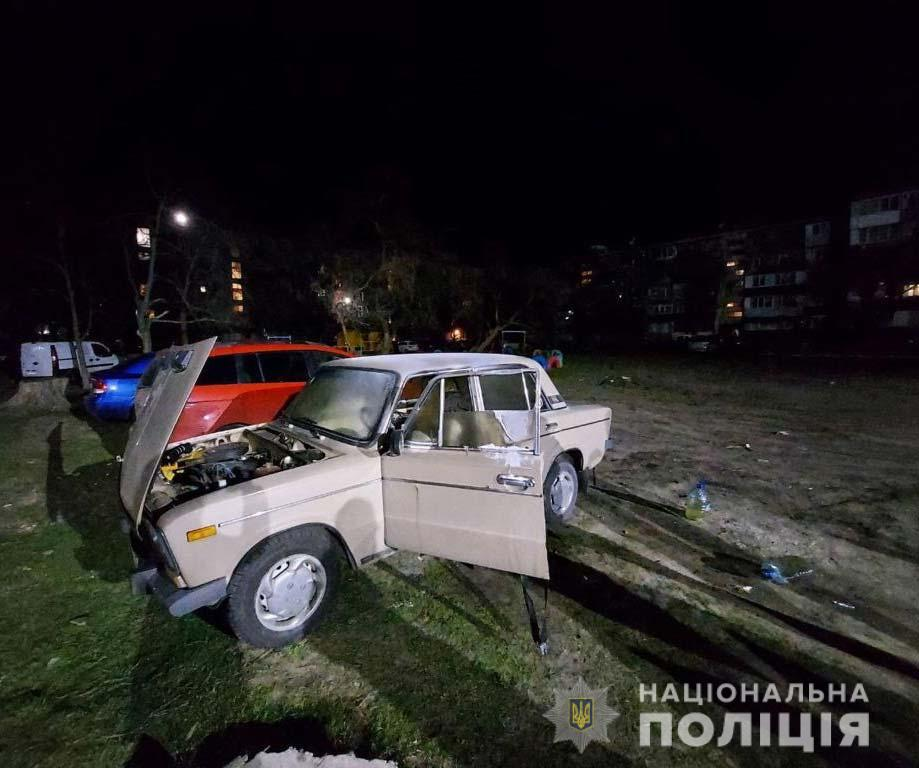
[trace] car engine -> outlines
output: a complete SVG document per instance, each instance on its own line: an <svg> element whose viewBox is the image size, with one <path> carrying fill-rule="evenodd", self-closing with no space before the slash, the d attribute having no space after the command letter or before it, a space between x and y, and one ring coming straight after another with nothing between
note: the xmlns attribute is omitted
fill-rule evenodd
<svg viewBox="0 0 919 768"><path fill-rule="evenodd" d="M173 446L163 453L159 469L147 501L148 511L161 513L167 508L196 497L236 484L321 460L326 456L324 452L305 443L292 434L270 426L264 426L222 433L218 436L201 438Z"/></svg>

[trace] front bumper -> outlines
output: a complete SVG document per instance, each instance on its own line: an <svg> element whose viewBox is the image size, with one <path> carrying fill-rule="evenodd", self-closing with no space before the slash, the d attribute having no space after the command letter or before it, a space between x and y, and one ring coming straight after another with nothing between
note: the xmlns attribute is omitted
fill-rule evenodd
<svg viewBox="0 0 919 768"><path fill-rule="evenodd" d="M227 582L221 578L192 588L186 587L167 542L155 526L146 517L142 522L141 530L137 530L126 520L124 526L128 531L135 562L135 569L130 578L132 593L136 595L151 594L164 605L173 616L181 616L207 606L214 606L226 597ZM164 570L173 574L180 587L164 574Z"/></svg>
<svg viewBox="0 0 919 768"><path fill-rule="evenodd" d="M204 607L215 605L225 598L227 585L225 579L218 579L193 588L180 588L173 585L151 562L141 562L131 576L132 593L138 595L151 594L165 606L171 615L179 617Z"/></svg>
<svg viewBox="0 0 919 768"><path fill-rule="evenodd" d="M608 451L613 450L614 446L614 442L612 437L608 437L605 442L605 451Z"/></svg>

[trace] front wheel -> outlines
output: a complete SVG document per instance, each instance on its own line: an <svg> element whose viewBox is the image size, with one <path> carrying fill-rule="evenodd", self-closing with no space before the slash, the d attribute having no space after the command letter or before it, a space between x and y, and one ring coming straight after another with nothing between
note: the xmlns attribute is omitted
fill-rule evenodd
<svg viewBox="0 0 919 768"><path fill-rule="evenodd" d="M236 570L228 587L228 616L230 624L238 638L253 646L271 648L280 647L301 639L319 624L337 589L339 553L336 542L322 528L304 527L275 534L254 547Z"/></svg>
<svg viewBox="0 0 919 768"><path fill-rule="evenodd" d="M543 490L546 520L550 523L555 522L569 523L574 516L579 485L577 469L567 455L563 454L554 461L546 477Z"/></svg>

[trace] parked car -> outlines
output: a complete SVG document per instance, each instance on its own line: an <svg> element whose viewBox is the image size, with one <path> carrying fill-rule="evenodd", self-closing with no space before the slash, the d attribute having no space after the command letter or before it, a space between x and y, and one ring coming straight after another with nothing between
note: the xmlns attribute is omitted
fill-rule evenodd
<svg viewBox="0 0 919 768"><path fill-rule="evenodd" d="M84 400L87 411L97 418L105 420L128 420L133 418L135 397L141 378L155 356L151 353L139 356L91 377L91 392Z"/></svg>
<svg viewBox="0 0 919 768"><path fill-rule="evenodd" d="M332 359L352 356L346 351L316 343L289 344L285 343L246 343L214 346L182 411L171 437L174 442L232 427L272 420L279 411L311 378L322 363ZM142 382L135 411L139 412L147 401L146 382ZM157 373L153 368L150 379Z"/></svg>
<svg viewBox="0 0 919 768"><path fill-rule="evenodd" d="M62 341L52 341L48 342L30 342L21 344L20 351L21 371L23 378L51 377L62 373L67 374L74 372L78 367L76 357L76 342ZM88 370L92 373L112 368L120 361L105 344L93 341L82 341L84 356Z"/></svg>
<svg viewBox="0 0 919 768"><path fill-rule="evenodd" d="M415 353L419 352L419 346L418 342L411 340L401 340L397 342L397 349L399 353Z"/></svg>
<svg viewBox="0 0 919 768"><path fill-rule="evenodd" d="M597 405L567 405L546 372L527 358L487 354L392 355L328 361L276 420L169 444L170 435L208 362L213 340L171 350L151 388L150 403L132 427L122 466L120 490L139 567L131 579L136 592L152 591L175 616L224 602L229 622L239 638L255 646L277 647L300 639L319 623L338 589L340 559L357 568L402 549L544 579L549 577L545 520L568 520L574 513L581 473L599 464L608 446L611 410Z"/></svg>
<svg viewBox="0 0 919 768"><path fill-rule="evenodd" d="M709 352L715 350L717 346L717 339L713 333L699 333L690 336L687 340L687 350L695 352Z"/></svg>

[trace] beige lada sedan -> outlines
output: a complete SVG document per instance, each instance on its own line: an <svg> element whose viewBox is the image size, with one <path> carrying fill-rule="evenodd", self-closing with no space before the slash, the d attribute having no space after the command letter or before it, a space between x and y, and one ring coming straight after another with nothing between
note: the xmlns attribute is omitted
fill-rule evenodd
<svg viewBox="0 0 919 768"><path fill-rule="evenodd" d="M131 579L136 592L153 592L175 616L223 603L236 636L255 646L277 647L300 639L317 625L336 593L340 560L359 568L401 549L547 580L546 519L568 520L574 513L580 476L601 461L608 444L611 414L607 407L567 405L542 367L527 358L489 354L406 354L337 360L325 364L275 421L211 434L167 446L168 439L215 340L211 339L161 354L151 387L138 392L137 414L123 459L120 490L139 567Z"/></svg>

